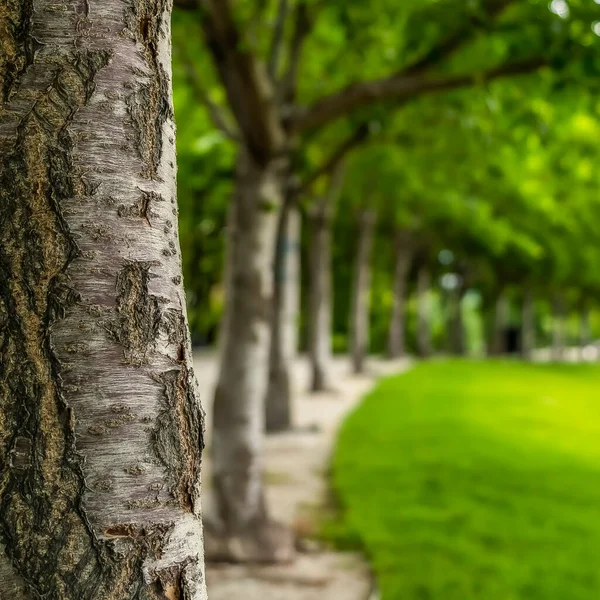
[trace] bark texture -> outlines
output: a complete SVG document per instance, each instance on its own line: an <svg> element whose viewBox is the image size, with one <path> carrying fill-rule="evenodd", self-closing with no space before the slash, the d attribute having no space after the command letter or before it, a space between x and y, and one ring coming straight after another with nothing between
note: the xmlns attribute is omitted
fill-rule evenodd
<svg viewBox="0 0 600 600"><path fill-rule="evenodd" d="M412 254L407 236L399 232L396 236L395 244L396 248L395 265L393 289L393 302L388 335L388 356L391 358L399 358L405 356L405 311L408 277L412 258Z"/></svg>
<svg viewBox="0 0 600 600"><path fill-rule="evenodd" d="M287 205L281 211L277 237L274 265L274 307L272 315L271 344L269 363L269 379L266 400L266 432L286 431L292 427L293 361L297 354L298 342L298 327L300 303L300 244L301 218L298 209Z"/></svg>
<svg viewBox="0 0 600 600"><path fill-rule="evenodd" d="M371 259L376 216L372 211L363 210L359 218L358 237L358 242L353 283L351 310L350 333L350 347L352 364L355 373L363 373L365 362L369 347L369 335L371 280Z"/></svg>
<svg viewBox="0 0 600 600"><path fill-rule="evenodd" d="M525 360L530 361L533 357L533 351L535 347L535 301L533 292L527 287L523 298L521 332L521 357Z"/></svg>
<svg viewBox="0 0 600 600"><path fill-rule="evenodd" d="M199 485L203 424L192 368L178 240L173 116L170 86L170 2L166 0L9 0L0 7L0 570L1 598L69 600L203 600L205 596Z"/></svg>
<svg viewBox="0 0 600 600"><path fill-rule="evenodd" d="M432 352L430 314L431 310L430 303L430 297L431 275L429 269L426 265L422 265L418 270L417 279L417 300L418 304L417 327L417 346L419 355L424 358L431 356Z"/></svg>
<svg viewBox="0 0 600 600"><path fill-rule="evenodd" d="M309 355L312 374L311 379L311 391L316 392L325 391L331 384L329 374L332 352L332 258L331 235L332 204L327 197L320 198L310 216L311 239L310 254L310 291L308 320L309 332Z"/></svg>
<svg viewBox="0 0 600 600"><path fill-rule="evenodd" d="M262 445L268 373L273 292L273 261L279 213L282 197L280 160L258 165L244 150L238 158L237 177L229 224L229 269L226 292L228 298L221 333L222 354L220 371L214 403L213 446L213 478L216 512L207 529L206 551L209 558L216 560L253 561L269 561L286 560L290 557L292 544L288 534L267 518L262 479Z"/></svg>

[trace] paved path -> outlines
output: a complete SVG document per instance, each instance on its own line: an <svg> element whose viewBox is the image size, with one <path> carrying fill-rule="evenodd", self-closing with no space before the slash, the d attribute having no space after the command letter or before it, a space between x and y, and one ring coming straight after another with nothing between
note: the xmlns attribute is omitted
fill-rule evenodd
<svg viewBox="0 0 600 600"><path fill-rule="evenodd" d="M295 388L294 421L299 431L269 436L265 441L265 462L268 504L273 517L290 525L296 530L310 534L314 524L314 517L326 505L327 485L326 475L337 430L344 417L373 386L379 377L405 370L408 366L407 361L387 361L372 359L368 366L368 374L360 377L351 375L348 359L336 359L331 367L336 391L314 395L308 394L309 368L305 360L299 359L295 365ZM300 554L293 565L263 566L208 566L207 573L210 600L368 600L371 584L368 567L359 555L344 553L316 551ZM211 404L217 373L217 361L214 354L196 352L195 367L207 416L208 434L210 435ZM203 472L206 510L210 510L210 462L205 458Z"/></svg>

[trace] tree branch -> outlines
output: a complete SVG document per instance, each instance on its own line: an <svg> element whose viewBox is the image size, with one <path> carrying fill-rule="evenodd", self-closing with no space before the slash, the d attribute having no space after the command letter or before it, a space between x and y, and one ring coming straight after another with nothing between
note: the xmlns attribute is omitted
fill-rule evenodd
<svg viewBox="0 0 600 600"><path fill-rule="evenodd" d="M239 141L240 137L234 126L228 124L221 107L212 101L207 91L203 86L186 47L185 41L180 41L177 45L181 54L186 77L197 98L204 104L214 125L218 129L228 138L235 141Z"/></svg>
<svg viewBox="0 0 600 600"><path fill-rule="evenodd" d="M297 188L294 195L298 196L304 193L322 176L335 172L336 170L350 152L365 141L369 135L369 128L367 124L362 124L357 128L355 132L340 144L332 153L323 164L313 171Z"/></svg>
<svg viewBox="0 0 600 600"><path fill-rule="evenodd" d="M546 60L539 58L535 58L508 64L480 73L475 73L439 78L428 78L424 76L406 75L402 72L380 80L356 83L319 101L290 118L288 126L291 131L298 132L322 126L365 106L391 100L405 102L426 94L441 92L468 86L480 81L489 81L506 76L531 73L548 64Z"/></svg>
<svg viewBox="0 0 600 600"><path fill-rule="evenodd" d="M200 5L200 0L174 0L174 5L178 8L184 10L193 10L197 9Z"/></svg>
<svg viewBox="0 0 600 600"><path fill-rule="evenodd" d="M202 4L207 11L202 20L207 45L226 91L229 104L238 124L244 142L253 159L261 163L268 161L280 150L284 140L278 112L275 104L274 91L263 66L253 53L247 49L232 13L231 0L203 0Z"/></svg>
<svg viewBox="0 0 600 600"><path fill-rule="evenodd" d="M446 38L439 44L434 47L417 61L404 70L404 75L410 75L422 73L438 65L449 58L451 55L462 47L471 39L471 35L477 27L483 24L481 17L472 16L465 21L459 29ZM488 0L484 9L486 19L493 19L498 16L509 6L515 2L515 0Z"/></svg>
<svg viewBox="0 0 600 600"><path fill-rule="evenodd" d="M279 65L279 61L283 45L285 26L289 10L289 0L279 0L276 22L275 23L268 62L268 67L267 71L272 81L276 80Z"/></svg>
<svg viewBox="0 0 600 600"><path fill-rule="evenodd" d="M332 169L329 183L329 187L326 198L329 207L331 210L336 203L342 191L343 186L346 173L346 160L343 156Z"/></svg>
<svg viewBox="0 0 600 600"><path fill-rule="evenodd" d="M280 92L280 96L286 105L295 102L298 75L304 43L312 27L307 5L304 0L299 0L295 10L294 29L289 55L289 62L287 70L282 80Z"/></svg>

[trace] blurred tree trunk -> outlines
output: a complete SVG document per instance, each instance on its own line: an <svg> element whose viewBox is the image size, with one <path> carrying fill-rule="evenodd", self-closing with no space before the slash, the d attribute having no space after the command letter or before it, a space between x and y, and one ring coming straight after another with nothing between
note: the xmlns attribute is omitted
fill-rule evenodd
<svg viewBox="0 0 600 600"><path fill-rule="evenodd" d="M522 311L521 336L521 356L523 360L531 361L533 358L533 352L535 348L535 301L533 293L530 286L526 286L523 298Z"/></svg>
<svg viewBox="0 0 600 600"><path fill-rule="evenodd" d="M492 326L492 333L490 349L491 356L501 356L505 354L507 350L506 339L506 331L508 320L509 304L504 290L501 290L496 297L495 301Z"/></svg>
<svg viewBox="0 0 600 600"><path fill-rule="evenodd" d="M200 513L200 474L203 421L193 373L178 241L173 112L171 102L170 23L169 2L134 3L128 12L119 0L83 4L77 19L71 2L61 10L49 0L13 0L0 8L6 27L0 27L0 335L0 593L7 600L206 599Z"/></svg>
<svg viewBox="0 0 600 600"><path fill-rule="evenodd" d="M234 198L232 202L228 236L230 259L226 290L227 302L221 333L222 354L214 404L212 453L213 459L213 488L216 510L207 521L206 553L211 559L241 561L270 561L287 560L291 554L291 538L268 518L263 489L262 445L269 361L273 299L273 262L282 195L282 165L275 161L259 165L246 151L241 151L238 160Z"/></svg>
<svg viewBox="0 0 600 600"><path fill-rule="evenodd" d="M352 292L350 330L350 349L353 368L355 373L363 373L365 361L369 346L371 278L371 262L376 215L368 209L363 209L359 217L358 242Z"/></svg>
<svg viewBox="0 0 600 600"><path fill-rule="evenodd" d="M203 3L202 25L207 45L227 95L228 103L236 123L235 131L226 131L238 144L238 155L228 234L226 295L227 299L220 337L220 367L214 402L212 443L214 512L206 521L206 554L210 559L241 561L276 561L289 559L293 552L291 533L269 519L263 491L262 443L265 419L265 401L268 381L274 281L273 265L279 216L289 176L289 134L283 129L275 83L262 60L248 50L229 3L212 0Z"/></svg>
<svg viewBox="0 0 600 600"><path fill-rule="evenodd" d="M408 276L412 259L412 251L409 244L408 235L404 232L397 231L395 242L395 268L393 286L393 302L388 334L388 356L393 359L404 357L405 353L405 331L406 309L406 296L407 292Z"/></svg>
<svg viewBox="0 0 600 600"><path fill-rule="evenodd" d="M284 431L292 427L293 362L297 355L300 300L300 242L301 218L297 207L285 206L281 212L277 235L274 268L274 309L272 315L271 341L268 389L266 399L266 432Z"/></svg>
<svg viewBox="0 0 600 600"><path fill-rule="evenodd" d="M466 292L466 288L461 280L457 287L449 291L449 309L450 317L448 326L450 337L450 352L455 355L462 356L466 354L466 348L464 324L462 309L462 305Z"/></svg>
<svg viewBox="0 0 600 600"><path fill-rule="evenodd" d="M332 273L331 234L331 216L332 208L331 203L327 197L321 197L310 215L311 232L310 249L310 292L308 322L309 332L309 354L312 374L311 379L311 391L316 392L324 391L330 386L329 371L332 354Z"/></svg>
<svg viewBox="0 0 600 600"><path fill-rule="evenodd" d="M562 361L565 357L565 343L564 320L564 303L562 298L558 294L553 298L552 307L553 322L552 337L552 351L551 349L552 360L557 361Z"/></svg>
<svg viewBox="0 0 600 600"><path fill-rule="evenodd" d="M580 320L579 325L580 329L579 334L580 340L580 344L583 352L584 348L592 343L592 339L591 324L590 325L591 318L589 305L585 302L584 302L581 308L580 315Z"/></svg>
<svg viewBox="0 0 600 600"><path fill-rule="evenodd" d="M429 268L426 264L422 264L419 269L417 275L417 346L419 357L426 358L432 355L431 336L430 314L431 312L430 293L431 277Z"/></svg>

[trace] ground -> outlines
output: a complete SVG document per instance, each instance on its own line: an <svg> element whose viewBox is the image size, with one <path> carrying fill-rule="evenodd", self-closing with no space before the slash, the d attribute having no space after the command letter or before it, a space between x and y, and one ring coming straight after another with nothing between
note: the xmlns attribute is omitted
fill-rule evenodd
<svg viewBox="0 0 600 600"><path fill-rule="evenodd" d="M265 442L267 496L272 515L301 533L310 535L316 533L317 524L328 501L328 486L327 475L330 456L339 424L382 375L401 372L409 365L404 361L387 361L372 359L369 363L367 376L351 376L349 359L343 357L335 360L332 369L335 391L321 394L308 394L309 370L306 360L298 359L294 365L295 389L294 421L297 430L287 433L269 436ZM307 547L308 552L301 553L293 565L265 567L250 566L208 565L207 576L210 600L366 600L372 596L373 585L370 570L361 553L327 551L322 548ZM201 396L207 415L207 432L210 437L211 404L217 375L217 362L214 354L196 352L194 364L201 389ZM207 453L203 464L204 510L210 511L210 461Z"/></svg>
<svg viewBox="0 0 600 600"><path fill-rule="evenodd" d="M342 428L333 463L333 483L342 507L340 518L327 527L328 535L342 546L364 548L372 563L384 600L595 600L600 597L600 573L597 567L600 548L600 367L592 365L529 365L510 361L472 362L451 360L419 365L408 374L383 381L349 417Z"/></svg>

